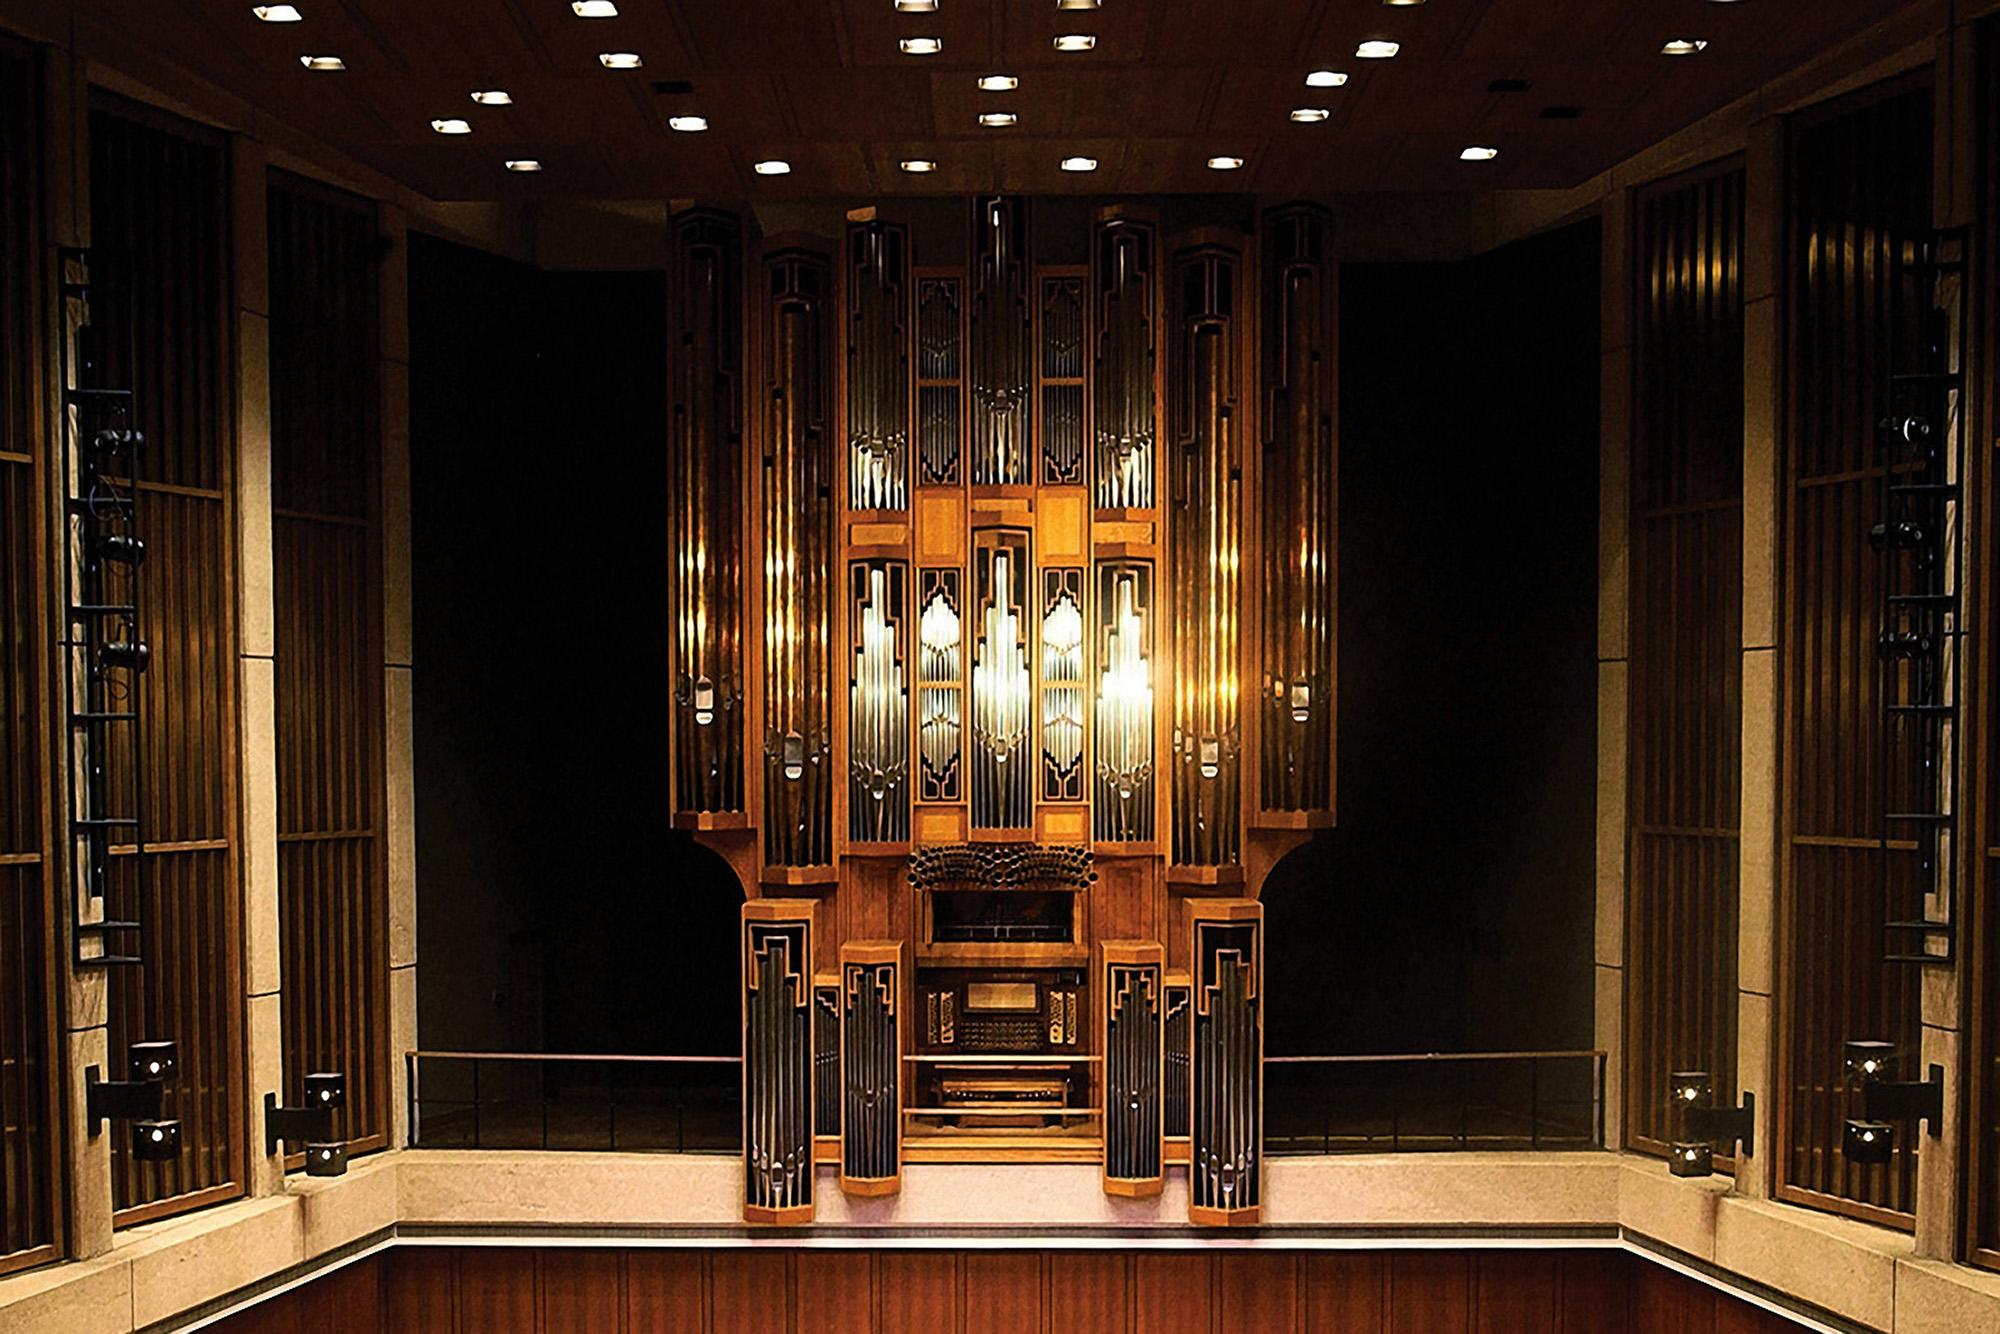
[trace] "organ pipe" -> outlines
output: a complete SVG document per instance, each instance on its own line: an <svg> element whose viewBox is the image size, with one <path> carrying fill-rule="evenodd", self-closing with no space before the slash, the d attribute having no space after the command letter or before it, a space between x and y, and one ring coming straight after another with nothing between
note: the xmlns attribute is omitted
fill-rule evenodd
<svg viewBox="0 0 2000 1334"><path fill-rule="evenodd" d="M971 820L974 828L1014 829L1030 827L1033 817L1033 773L1025 751L1033 721L1027 593L1030 585L1029 534L1021 530L995 529L974 534L978 620L975 632L971 692L973 752L971 771Z"/></svg>
<svg viewBox="0 0 2000 1334"><path fill-rule="evenodd" d="M924 801L955 801L960 795L962 712L960 573L955 569L929 569L922 571L918 634L920 643L919 744L921 777L920 796Z"/></svg>
<svg viewBox="0 0 2000 1334"><path fill-rule="evenodd" d="M1238 861L1240 847L1238 686L1239 520L1239 457L1234 427L1238 396L1236 342L1238 252L1207 244L1179 252L1174 263L1174 390L1172 402L1175 452L1169 533L1176 640L1173 721L1173 864L1193 866L1227 865Z"/></svg>
<svg viewBox="0 0 2000 1334"><path fill-rule="evenodd" d="M876 220L850 226L847 233L847 425L849 456L849 504L855 510L906 510L909 506L908 460L910 371L910 335L907 232L900 226Z"/></svg>
<svg viewBox="0 0 2000 1334"><path fill-rule="evenodd" d="M749 1222L804 1223L813 1218L813 1023L811 1011L812 924L813 903L763 898L743 906L743 1149L745 1176L744 1216Z"/></svg>
<svg viewBox="0 0 2000 1334"><path fill-rule="evenodd" d="M902 1052L899 997L901 992L901 941L852 941L842 948L843 1006L841 1067L843 1084L840 1173L843 1193L866 1195L892 1194L900 1185Z"/></svg>
<svg viewBox="0 0 2000 1334"><path fill-rule="evenodd" d="M1337 330L1329 213L1316 205L1296 204L1269 212L1264 219L1264 331L1261 350L1264 399L1261 492L1262 613L1260 617L1260 801L1269 810L1328 810L1332 809L1335 657Z"/></svg>
<svg viewBox="0 0 2000 1334"><path fill-rule="evenodd" d="M1029 483L1030 431L1029 397L1033 369L1032 306L1028 249L1031 210L1027 201L1016 197L985 197L971 201L971 248L973 267L969 314L972 412L970 437L971 481L976 486L1023 485Z"/></svg>
<svg viewBox="0 0 2000 1334"><path fill-rule="evenodd" d="M674 223L672 256L678 340L673 354L670 456L675 553L672 597L675 611L674 722L674 808L686 812L730 812L743 810L743 669L742 390L741 221L732 215L696 209L679 215Z"/></svg>
<svg viewBox="0 0 2000 1334"><path fill-rule="evenodd" d="M1100 665L1094 704L1095 807L1094 830L1098 841L1148 841L1154 834L1154 694L1151 679L1152 564L1144 561L1101 561L1097 568L1099 632L1097 661Z"/></svg>
<svg viewBox="0 0 2000 1334"><path fill-rule="evenodd" d="M1039 351L1041 484L1082 486L1085 472L1084 407L1085 399L1083 278L1054 273L1039 279Z"/></svg>
<svg viewBox="0 0 2000 1334"><path fill-rule="evenodd" d="M850 777L848 804L849 837L861 841L896 841L909 837L908 749L909 745L909 701L903 632L908 565L899 561L871 560L851 565L851 660L847 743Z"/></svg>
<svg viewBox="0 0 2000 1334"><path fill-rule="evenodd" d="M1260 1218L1263 1147L1261 978L1262 921L1260 904L1240 900L1196 905L1192 908L1193 1028L1189 1221L1222 1225L1255 1223Z"/></svg>
<svg viewBox="0 0 2000 1334"><path fill-rule="evenodd" d="M823 254L785 249L765 257L763 289L767 299L763 431L765 678L765 861L775 866L819 866L832 864L831 664L830 631L835 533L834 469L827 411L831 382L830 266Z"/></svg>
<svg viewBox="0 0 2000 1334"><path fill-rule="evenodd" d="M917 360L918 442L920 481L925 484L955 485L960 482L961 437L963 281L960 277L924 276L917 284Z"/></svg>
<svg viewBox="0 0 2000 1334"><path fill-rule="evenodd" d="M1146 508L1154 504L1156 321L1155 227L1148 220L1115 214L1099 221L1094 232L1092 282L1095 306L1094 378L1092 388L1096 506L1107 509Z"/></svg>
<svg viewBox="0 0 2000 1334"><path fill-rule="evenodd" d="M1042 760L1043 778L1041 797L1053 801L1083 801L1084 671L1083 571L1079 569L1045 569L1042 574L1044 592L1041 643Z"/></svg>

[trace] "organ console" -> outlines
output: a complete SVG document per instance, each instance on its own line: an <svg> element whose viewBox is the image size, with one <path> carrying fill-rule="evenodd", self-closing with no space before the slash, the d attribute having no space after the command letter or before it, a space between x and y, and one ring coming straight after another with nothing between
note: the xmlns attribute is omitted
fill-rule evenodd
<svg viewBox="0 0 2000 1334"><path fill-rule="evenodd" d="M1186 1163L1196 1220L1232 1224L1257 1218L1261 1177L1261 879L1280 856L1332 817L1335 535L1334 270L1329 216L1305 203L1266 210L1252 228L1175 233L1145 208L1101 207L1083 227L1025 197L966 200L955 237L932 208L854 210L842 236L762 236L743 214L698 206L673 220L674 820L727 858L745 885L745 1217L777 1223L812 1217L814 1163L836 1166L845 1193L891 1193L914 1161L1092 1161L1110 1193L1150 1195Z"/></svg>

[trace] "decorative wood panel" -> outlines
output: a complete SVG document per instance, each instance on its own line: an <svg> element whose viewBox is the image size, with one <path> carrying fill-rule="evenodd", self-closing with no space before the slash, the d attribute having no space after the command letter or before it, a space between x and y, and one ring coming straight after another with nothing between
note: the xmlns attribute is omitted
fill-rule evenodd
<svg viewBox="0 0 2000 1334"><path fill-rule="evenodd" d="M1104 1186L1108 1193L1138 1196L1156 1195L1164 1186L1163 1133L1165 1044L1163 1019L1164 949L1158 942L1106 940L1100 944L1103 1080Z"/></svg>
<svg viewBox="0 0 2000 1334"><path fill-rule="evenodd" d="M1268 212L1263 219L1262 458L1260 468L1261 605L1257 614L1260 649L1260 803L1266 810L1331 811L1333 803L1337 592L1338 265L1331 251L1331 215L1318 205L1296 204Z"/></svg>
<svg viewBox="0 0 2000 1334"><path fill-rule="evenodd" d="M834 766L831 754L831 623L835 577L835 470L830 419L832 384L832 278L826 256L809 250L783 249L763 257L760 299L765 303L759 329L765 343L761 410L764 535L764 857L773 866L820 866L832 863Z"/></svg>
<svg viewBox="0 0 2000 1334"><path fill-rule="evenodd" d="M1874 433L1883 409L1891 258L1901 236L1929 224L1932 93L1926 78L1870 89L1802 118L1794 127L1791 156L1785 439L1783 764L1784 1017L1779 1196L1908 1227L1914 1187L1914 1144L1903 1134L1887 1166L1853 1167L1839 1153L1844 1119L1860 1115L1860 1094L1842 1083L1842 1045L1851 1038L1883 1038L1914 1054L1919 1038L1918 971L1884 962L1884 856L1891 876L1910 875L1914 843L1881 844L1882 731L1876 637L1880 607L1878 561L1867 540L1879 510L1883 471Z"/></svg>
<svg viewBox="0 0 2000 1334"><path fill-rule="evenodd" d="M1091 287L1093 297L1092 420L1095 505L1104 510L1147 509L1155 504L1156 445L1158 434L1157 373L1158 343L1158 229L1150 219L1115 211L1098 217L1093 229Z"/></svg>
<svg viewBox="0 0 2000 1334"><path fill-rule="evenodd" d="M0 973L0 1273L51 1258L56 1237L55 1198L59 1155L53 1136L57 1084L52 975L52 888L47 851L46 745L48 628L44 603L40 500L46 481L40 396L44 389L37 327L47 300L39 267L41 152L40 79L32 53L0 43L0 956L9 962Z"/></svg>
<svg viewBox="0 0 2000 1334"><path fill-rule="evenodd" d="M1202 244L1177 251L1170 276L1172 341L1170 413L1173 446L1168 547L1174 640L1172 865L1219 866L1237 862L1240 852L1240 746L1238 683L1239 658L1240 458L1236 432L1240 371L1240 253L1224 244Z"/></svg>
<svg viewBox="0 0 2000 1334"><path fill-rule="evenodd" d="M694 209L675 217L672 228L672 299L674 303L670 453L675 615L674 738L675 810L684 814L743 810L744 551L742 222L732 214ZM817 352L824 393L824 313L816 350L802 334L792 333L786 346L798 366ZM788 470L787 478L806 480L804 470ZM827 280L821 269L820 296Z"/></svg>
<svg viewBox="0 0 2000 1334"><path fill-rule="evenodd" d="M1721 1103L1735 1103L1736 944L1741 720L1743 321L1742 265L1744 173L1737 163L1644 191L1638 201L1634 431L1630 515L1629 832L1627 1137L1630 1146L1658 1154L1681 1137L1669 1107L1668 1074L1674 1070L1709 1070Z"/></svg>
<svg viewBox="0 0 2000 1334"><path fill-rule="evenodd" d="M113 1140L113 1187L117 1221L127 1223L239 1194L241 997L235 840L236 664L229 344L224 301L228 287L225 159L220 143L205 131L100 94L89 117L94 280L104 281L94 320L103 333L103 382L131 384L146 445L137 454L135 482L146 517L147 558L139 571L139 603L152 660L137 693L146 728L140 813L145 853L115 855L106 917L145 922L144 964L117 970L109 987L109 1047L118 1054L134 1041L169 1036L179 1041L179 1073L165 1088L162 1115L183 1121L183 1152L168 1164L136 1163L120 1140ZM130 757L113 751L113 775L131 773Z"/></svg>
<svg viewBox="0 0 2000 1334"><path fill-rule="evenodd" d="M346 1099L334 1115L334 1136L364 1149L386 1144L389 1121L387 901L381 832L384 816L377 424L377 228L370 204L276 173L269 189L269 292L277 775L284 1071L287 1105L302 1105L304 1075L325 1070L346 1074Z"/></svg>
<svg viewBox="0 0 2000 1334"><path fill-rule="evenodd" d="M908 565L905 561L873 559L850 565L848 594L849 660L847 743L849 773L848 820L850 840L874 842L907 840L910 832L909 748L910 742L910 678L908 619Z"/></svg>
<svg viewBox="0 0 2000 1334"><path fill-rule="evenodd" d="M964 434L964 362L965 288L963 276L926 271L917 275L917 325L916 382L918 424L919 482L931 485L957 485L962 481L961 459Z"/></svg>
<svg viewBox="0 0 2000 1334"><path fill-rule="evenodd" d="M857 510L907 510L909 506L909 463L912 311L908 234L901 225L874 220L848 226L846 237L847 346L846 409L850 508Z"/></svg>
<svg viewBox="0 0 2000 1334"><path fill-rule="evenodd" d="M1191 900L1192 1024L1189 1221L1207 1225L1254 1224L1259 1220L1262 1200L1263 1126L1262 906L1251 900Z"/></svg>
<svg viewBox="0 0 2000 1334"><path fill-rule="evenodd" d="M1094 834L1099 842L1148 842L1155 836L1156 708L1154 686L1156 603L1152 561L1111 558L1096 565L1095 666L1098 673L1093 712L1094 798Z"/></svg>
<svg viewBox="0 0 2000 1334"><path fill-rule="evenodd" d="M900 941L851 941L842 947L842 1116L841 1189L856 1195L886 1195L900 1189L902 1122L902 947Z"/></svg>
<svg viewBox="0 0 2000 1334"><path fill-rule="evenodd" d="M752 899L743 904L743 1143L746 1221L770 1223L808 1223L814 1214L813 977L813 902L802 900Z"/></svg>
<svg viewBox="0 0 2000 1334"><path fill-rule="evenodd" d="M974 532L973 559L970 792L972 826L976 829L1027 829L1033 822L1034 767L1028 760L1034 703L1032 695L1033 568L1030 533L1023 530L995 528Z"/></svg>
<svg viewBox="0 0 2000 1334"><path fill-rule="evenodd" d="M1031 206L1023 197L1003 196L973 199L970 208L970 244L972 279L969 293L970 401L970 480L974 486L1020 486L1031 484L1031 393L1035 364L1032 330L1034 310L1029 253Z"/></svg>

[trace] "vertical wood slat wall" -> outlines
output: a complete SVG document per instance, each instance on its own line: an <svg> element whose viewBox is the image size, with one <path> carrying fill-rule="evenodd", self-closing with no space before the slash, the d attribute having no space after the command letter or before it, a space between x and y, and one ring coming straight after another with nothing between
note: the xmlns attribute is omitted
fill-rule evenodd
<svg viewBox="0 0 2000 1334"><path fill-rule="evenodd" d="M282 1024L286 1102L298 1105L307 1073L336 1070L346 1075L347 1102L335 1115L335 1137L363 1150L387 1144L389 1067L386 998L387 910L382 830L384 809L377 436L377 227L371 203L274 172L269 187L270 402Z"/></svg>
<svg viewBox="0 0 2000 1334"><path fill-rule="evenodd" d="M117 970L110 979L109 1041L114 1067L131 1041L171 1037L180 1043L180 1069L166 1087L163 1114L183 1122L183 1153L165 1164L137 1163L113 1137L114 1217L121 1225L238 1195L242 1191L240 913L237 880L235 565L233 546L231 360L224 316L228 277L226 149L217 135L100 94L90 114L93 277L118 289L98 299L108 383L130 383L145 441L136 465L140 528L149 550L140 572L141 632L153 651L141 685L144 854L118 856L106 915L143 921L142 966ZM130 757L114 754L114 776L129 771Z"/></svg>
<svg viewBox="0 0 2000 1334"><path fill-rule="evenodd" d="M1930 224L1933 92L1927 77L1869 89L1795 121L1790 155L1785 468L1782 502L1781 883L1784 939L1780 954L1785 1008L1781 1048L1778 1197L1908 1228L1914 1204L1914 1131L1901 1132L1892 1162L1875 1168L1850 1165L1839 1152L1843 1120L1860 1114L1860 1095L1843 1083L1843 1043L1857 1038L1888 1039L1913 1063L1919 1040L1918 969L1885 962L1881 822L1878 558L1867 540L1880 506L1882 474L1875 430L1888 362L1891 237ZM1891 870L1901 873L1914 854L1894 849Z"/></svg>
<svg viewBox="0 0 2000 1334"><path fill-rule="evenodd" d="M1966 556L1975 571L1973 614L1967 621L1974 665L1974 756L1966 767L1961 807L1976 813L1975 837L1966 840L1970 913L1973 966L1967 988L1970 1038L1967 1188L1969 1199L1966 1238L1970 1259L1987 1268L2000 1269L2000 773L2000 706L2000 536L2000 409L1991 400L2000 378L2000 267L1993 263L2000 237L2000 100L2000 21L1988 21L1979 36L1976 153L1985 170L1977 183L1979 224L1971 249L1976 266L1983 255L1985 272L1977 278L1984 300L1974 299L1973 354L1965 363L1977 373L1975 415L1967 427L1969 474L1979 537Z"/></svg>
<svg viewBox="0 0 2000 1334"><path fill-rule="evenodd" d="M1360 1251L909 1251L726 1249L712 1251L405 1247L359 1262L219 1322L218 1334L465 1334L501 1330L532 1334L1054 1334L1410 1334L1415 1331L1509 1331L1515 1334L1641 1334L1665 1330L1773 1334L1799 1328L1789 1320L1637 1257L1610 1250Z"/></svg>
<svg viewBox="0 0 2000 1334"><path fill-rule="evenodd" d="M56 1147L53 1132L55 1016L51 991L52 889L45 852L47 820L44 780L48 632L41 605L42 547L37 516L45 478L34 329L41 310L37 213L41 199L39 81L34 56L0 44L0 1273L51 1258L55 1236Z"/></svg>
<svg viewBox="0 0 2000 1334"><path fill-rule="evenodd" d="M1659 1154L1680 1135L1669 1110L1668 1075L1674 1069L1710 1070L1719 1103L1734 1103L1741 694L1744 170L1738 160L1642 191L1637 202L1636 372L1630 527L1629 847L1627 1140L1630 1147Z"/></svg>

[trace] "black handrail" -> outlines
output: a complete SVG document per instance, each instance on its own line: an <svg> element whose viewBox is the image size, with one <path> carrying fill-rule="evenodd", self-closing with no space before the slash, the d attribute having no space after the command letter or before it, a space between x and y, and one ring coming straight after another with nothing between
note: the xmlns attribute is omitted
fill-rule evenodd
<svg viewBox="0 0 2000 1334"><path fill-rule="evenodd" d="M1266 1152L1272 1155L1468 1150L1523 1151L1602 1148L1606 1053L1600 1050L1269 1056L1265 1060Z"/></svg>
<svg viewBox="0 0 2000 1334"><path fill-rule="evenodd" d="M408 1140L410 1148L456 1148L737 1153L740 1146L740 1056L716 1056L416 1051L406 1053Z"/></svg>

